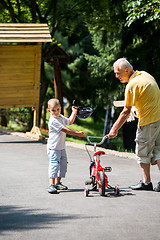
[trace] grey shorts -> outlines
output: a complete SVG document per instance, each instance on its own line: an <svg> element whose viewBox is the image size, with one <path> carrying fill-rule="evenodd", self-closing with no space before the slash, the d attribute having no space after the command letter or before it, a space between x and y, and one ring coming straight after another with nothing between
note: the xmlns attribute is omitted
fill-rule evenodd
<svg viewBox="0 0 160 240"><path fill-rule="evenodd" d="M153 165L157 163L157 160L160 160L160 119L159 121L143 126L139 126L137 129L136 137L135 142L136 140L136 156L138 163L150 163Z"/></svg>
<svg viewBox="0 0 160 240"><path fill-rule="evenodd" d="M60 177L64 178L66 174L67 170L67 157L65 149L61 150L54 150L48 149L47 152L50 160L49 163L49 178L55 178Z"/></svg>

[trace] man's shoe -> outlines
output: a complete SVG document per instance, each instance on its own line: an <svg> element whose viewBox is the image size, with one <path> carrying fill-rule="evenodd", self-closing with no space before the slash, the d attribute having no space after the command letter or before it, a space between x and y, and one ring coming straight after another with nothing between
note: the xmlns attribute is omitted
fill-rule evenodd
<svg viewBox="0 0 160 240"><path fill-rule="evenodd" d="M132 185L130 188L133 190L144 190L153 191L153 186L151 182L147 184L142 182L141 180L137 185Z"/></svg>
<svg viewBox="0 0 160 240"><path fill-rule="evenodd" d="M156 188L155 186L154 191L159 192L160 192L160 182L158 182Z"/></svg>
<svg viewBox="0 0 160 240"><path fill-rule="evenodd" d="M68 188L69 187L65 186L60 182L55 184L55 188L58 190L67 190Z"/></svg>
<svg viewBox="0 0 160 240"><path fill-rule="evenodd" d="M52 194L57 194L57 188L56 190L55 185L49 185L48 190L49 193Z"/></svg>

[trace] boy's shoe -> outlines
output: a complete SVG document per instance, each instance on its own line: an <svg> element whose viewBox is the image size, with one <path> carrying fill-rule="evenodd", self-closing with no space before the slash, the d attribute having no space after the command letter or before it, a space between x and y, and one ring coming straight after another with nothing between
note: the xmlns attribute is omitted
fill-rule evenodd
<svg viewBox="0 0 160 240"><path fill-rule="evenodd" d="M48 190L49 193L52 194L56 194L57 192L57 188L56 190L55 185L49 185Z"/></svg>
<svg viewBox="0 0 160 240"><path fill-rule="evenodd" d="M159 192L160 192L160 182L158 182L156 188L155 186L154 191Z"/></svg>
<svg viewBox="0 0 160 240"><path fill-rule="evenodd" d="M69 187L65 186L60 182L55 184L55 188L58 190L67 190L68 188Z"/></svg>
<svg viewBox="0 0 160 240"><path fill-rule="evenodd" d="M152 182L148 183L149 184L144 183L141 181L136 185L132 185L130 188L133 190L144 190L153 191L153 187Z"/></svg>

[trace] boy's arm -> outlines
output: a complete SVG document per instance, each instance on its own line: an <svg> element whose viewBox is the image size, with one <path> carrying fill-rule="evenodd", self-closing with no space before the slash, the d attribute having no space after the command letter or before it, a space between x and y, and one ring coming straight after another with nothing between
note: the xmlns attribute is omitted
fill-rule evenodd
<svg viewBox="0 0 160 240"><path fill-rule="evenodd" d="M71 129L65 127L61 129L61 131L66 133L67 134L71 135L75 135L79 137L85 137L85 133L84 135L83 131L75 131Z"/></svg>
<svg viewBox="0 0 160 240"><path fill-rule="evenodd" d="M72 108L72 112L69 118L70 122L70 125L74 123L77 113L77 108L73 106Z"/></svg>

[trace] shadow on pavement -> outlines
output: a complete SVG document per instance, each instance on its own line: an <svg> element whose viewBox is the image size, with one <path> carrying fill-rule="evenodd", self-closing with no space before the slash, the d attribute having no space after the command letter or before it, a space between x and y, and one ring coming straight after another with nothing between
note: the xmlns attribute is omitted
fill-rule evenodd
<svg viewBox="0 0 160 240"><path fill-rule="evenodd" d="M50 228L50 224L57 224L60 222L68 220L72 220L82 218L82 216L78 215L63 215L53 214L39 213L42 212L42 209L31 209L23 208L16 206L1 206L0 209L0 231L1 235L4 232L9 231L24 230L37 229Z"/></svg>
<svg viewBox="0 0 160 240"><path fill-rule="evenodd" d="M25 133L22 133L22 137L21 135L13 135L11 130L11 132L9 132L4 129L0 129L0 134L1 140L0 138L0 143L8 144L9 142L9 144L20 143L24 144L29 143L37 143L35 144L39 143L46 144L47 142L47 140L45 139L41 140L33 139L25 137L24 138ZM7 136L11 136L13 138L11 138ZM3 137L4 135L4 139Z"/></svg>
<svg viewBox="0 0 160 240"><path fill-rule="evenodd" d="M117 195L113 192L107 192L108 196L111 197L117 197L130 196L134 196L137 194L131 193L133 192L128 189L124 190L126 189L120 189L120 191L119 195Z"/></svg>
<svg viewBox="0 0 160 240"><path fill-rule="evenodd" d="M62 192L83 192L85 190L83 189L67 189L69 190L61 191Z"/></svg>
<svg viewBox="0 0 160 240"><path fill-rule="evenodd" d="M0 135L10 135L10 133L5 132L1 131L0 130Z"/></svg>
<svg viewBox="0 0 160 240"><path fill-rule="evenodd" d="M40 143L45 144L47 143L42 141L38 141L32 140L34 141L30 140L26 141L28 140L25 141L18 141L14 140L16 141L0 141L0 145L1 143L10 144L17 144L18 143L23 144L30 143L35 144Z"/></svg>
<svg viewBox="0 0 160 240"><path fill-rule="evenodd" d="M114 197L118 198L117 197L129 196L133 196L137 195L133 193L132 192L130 189L126 188L124 189L120 189L120 191L119 195L116 195L113 190L107 189L105 193L105 196L101 196L104 197ZM75 192L84 192L84 189L69 189L65 191L63 190L59 191L62 193ZM90 191L89 194L88 198L89 197L100 196L99 191L98 193L98 189L97 191Z"/></svg>

